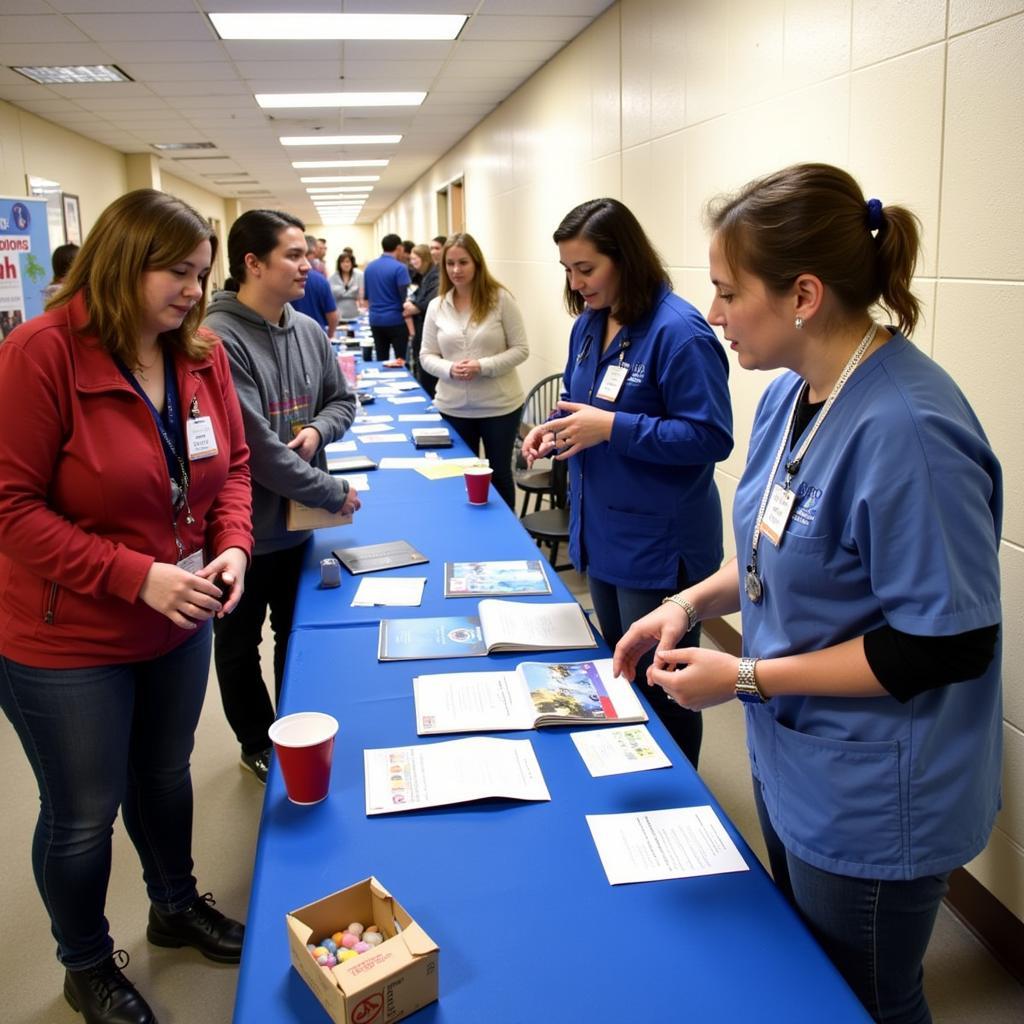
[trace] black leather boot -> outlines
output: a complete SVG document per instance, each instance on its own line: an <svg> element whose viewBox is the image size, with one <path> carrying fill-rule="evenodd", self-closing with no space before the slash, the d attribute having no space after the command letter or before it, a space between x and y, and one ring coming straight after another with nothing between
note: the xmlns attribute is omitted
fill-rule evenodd
<svg viewBox="0 0 1024 1024"><path fill-rule="evenodd" d="M172 914L161 912L151 905L147 933L148 942L161 947L178 948L184 946L194 947L210 960L222 963L236 963L240 962L244 933L244 926L215 910L212 894L207 893L196 899L186 910Z"/></svg>
<svg viewBox="0 0 1024 1024"><path fill-rule="evenodd" d="M129 959L125 951L117 949L112 956L98 964L84 970L67 970L64 985L64 996L72 1008L83 1015L86 1024L157 1024L157 1019L144 999L122 973Z"/></svg>

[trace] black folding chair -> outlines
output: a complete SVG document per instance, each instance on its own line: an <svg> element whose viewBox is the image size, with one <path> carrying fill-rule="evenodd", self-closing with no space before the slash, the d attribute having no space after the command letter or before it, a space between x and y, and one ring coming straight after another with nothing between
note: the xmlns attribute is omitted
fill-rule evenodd
<svg viewBox="0 0 1024 1024"><path fill-rule="evenodd" d="M558 564L558 550L563 543L568 545L569 533L568 471L566 461L551 460L551 492L553 507L529 513L521 517L522 524L539 545L547 545L549 549L548 561L556 572L572 568L571 563Z"/></svg>
<svg viewBox="0 0 1024 1024"><path fill-rule="evenodd" d="M563 377L559 374L553 374L543 379L534 386L527 396L522 411L520 424L513 450L513 473L516 486L524 492L520 518L524 517L528 511L531 495L535 497L534 512L540 511L543 497L553 498L554 490L552 479L552 462L548 459L537 460L532 467L528 467L522 452L522 442L533 427L546 421L552 413L561 395Z"/></svg>

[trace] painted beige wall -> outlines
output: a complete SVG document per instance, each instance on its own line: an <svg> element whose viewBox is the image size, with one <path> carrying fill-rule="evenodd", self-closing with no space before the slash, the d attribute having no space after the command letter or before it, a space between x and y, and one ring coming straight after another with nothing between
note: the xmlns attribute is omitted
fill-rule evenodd
<svg viewBox="0 0 1024 1024"><path fill-rule="evenodd" d="M226 229L230 226L228 205L224 199L179 178L164 174L161 180L144 181L136 175L130 179L125 155L6 103L0 100L0 195L26 195L26 175L58 180L63 191L79 196L83 233L87 234L98 216L107 205L132 187L158 187L190 204L205 217L217 219ZM227 275L225 263L220 279Z"/></svg>
<svg viewBox="0 0 1024 1024"><path fill-rule="evenodd" d="M969 869L1019 917L1024 918L1024 576L1024 459L1017 403L1020 325L1024 319L1024 8L1020 0L692 0L622 0L531 79L431 169L377 224L377 230L423 237L436 233L435 192L448 180L465 177L467 228L478 238L495 274L517 295L524 310L533 354L521 370L525 384L562 369L569 321L560 306L561 274L550 236L561 217L576 203L600 194L620 198L635 210L666 259L679 290L704 310L711 299L700 207L709 197L792 161L822 160L848 167L871 195L913 206L924 221L924 252L917 288L927 313L914 341L951 371L970 398L1002 459L1007 479L1003 548L1006 696L1004 806L989 848ZM717 474L728 510L744 460L755 403L768 379L734 364L731 382L736 421L737 449Z"/></svg>
<svg viewBox="0 0 1024 1024"><path fill-rule="evenodd" d="M26 195L26 174L60 182L63 191L79 196L83 234L88 232L100 212L126 190L126 173L124 155L1 101L0 102L0 195Z"/></svg>

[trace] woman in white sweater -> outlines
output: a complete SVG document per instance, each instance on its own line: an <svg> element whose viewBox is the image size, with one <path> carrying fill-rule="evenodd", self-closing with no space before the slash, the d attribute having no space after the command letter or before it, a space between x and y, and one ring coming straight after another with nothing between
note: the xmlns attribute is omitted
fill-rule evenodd
<svg viewBox="0 0 1024 1024"><path fill-rule="evenodd" d="M525 395L514 367L526 360L529 350L521 313L512 295L490 275L478 244L470 234L462 233L449 237L441 258L439 295L427 306L420 362L425 370L438 378L435 405L474 452L478 452L481 441L493 471L493 486L510 507L515 508L515 490L512 469L512 451Z"/></svg>

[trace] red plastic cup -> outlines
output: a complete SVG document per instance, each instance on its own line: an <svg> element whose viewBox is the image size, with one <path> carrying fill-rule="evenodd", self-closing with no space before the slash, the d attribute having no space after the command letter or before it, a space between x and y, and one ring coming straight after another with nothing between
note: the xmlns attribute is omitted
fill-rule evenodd
<svg viewBox="0 0 1024 1024"><path fill-rule="evenodd" d="M328 794L335 734L339 726L337 720L330 715L318 712L301 712L279 718L270 726L269 735L284 777L288 799L295 804L311 805L322 801Z"/></svg>
<svg viewBox="0 0 1024 1024"><path fill-rule="evenodd" d="M473 466L466 469L464 476L469 503L475 505L487 504L489 488L493 471L490 467Z"/></svg>

